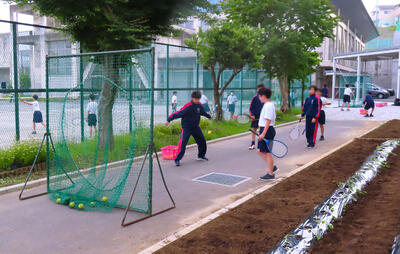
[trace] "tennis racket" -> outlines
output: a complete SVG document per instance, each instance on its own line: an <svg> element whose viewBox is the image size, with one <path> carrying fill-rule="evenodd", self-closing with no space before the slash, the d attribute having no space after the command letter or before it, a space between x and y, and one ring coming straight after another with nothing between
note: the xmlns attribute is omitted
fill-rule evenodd
<svg viewBox="0 0 400 254"><path fill-rule="evenodd" d="M290 129L289 136L290 140L294 141L298 139L300 137L301 129L300 131L300 126L301 120L299 120L295 127L291 130ZM303 133L304 135L304 130Z"/></svg>
<svg viewBox="0 0 400 254"><path fill-rule="evenodd" d="M248 115L239 115L236 119L236 121L240 124L246 124L250 122L251 120L252 122L252 118ZM257 121L260 119L256 119L253 121Z"/></svg>
<svg viewBox="0 0 400 254"><path fill-rule="evenodd" d="M265 143L266 142L268 150L270 151L272 155L278 158L282 158L286 156L288 153L288 146L283 142L279 140L274 139L272 140L264 139ZM258 136L260 135L256 132L250 129L249 131Z"/></svg>

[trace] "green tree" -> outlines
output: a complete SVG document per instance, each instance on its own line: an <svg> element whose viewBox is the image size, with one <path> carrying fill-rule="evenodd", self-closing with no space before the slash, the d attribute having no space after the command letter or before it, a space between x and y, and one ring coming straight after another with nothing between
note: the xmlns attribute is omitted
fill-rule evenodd
<svg viewBox="0 0 400 254"><path fill-rule="evenodd" d="M259 62L258 45L258 39L260 32L258 28L250 27L246 25L241 25L227 21L213 23L209 29L205 31L201 30L191 38L184 40L186 44L194 49L198 54L198 60L205 70L210 72L213 84L214 103L217 107L215 120L219 121L223 119L223 112L220 98L237 74L239 74L245 66L256 67ZM229 78L221 85L221 74L226 70L231 70L232 72Z"/></svg>
<svg viewBox="0 0 400 254"><path fill-rule="evenodd" d="M30 5L42 15L52 17L61 22L64 32L70 35L73 40L80 42L81 48L85 51L100 51L119 50L137 48L148 44L157 36L170 36L178 32L172 25L184 22L187 17L193 16L202 11L206 11L211 5L205 0L106 0L84 0L79 2L71 0L15 0L21 5ZM112 111L117 92L116 87L108 82L103 83L99 103L99 115L102 120L99 127L100 135L100 145L105 146L107 139L111 149L113 145ZM121 81L119 70L132 63L122 56L108 55L95 60L105 65L105 75L119 86Z"/></svg>
<svg viewBox="0 0 400 254"><path fill-rule="evenodd" d="M333 37L333 31L338 21L334 8L329 0L256 0L252 1L240 0L223 0L222 4L222 8L227 17L235 21L247 24L254 27L262 27L263 34L261 44L262 64L265 70L273 77L279 80L281 95L281 111L285 112L289 109L288 96L289 80L298 79L302 80L315 71L315 67L319 65L320 61L318 53L315 52L316 48L320 46L326 37Z"/></svg>
<svg viewBox="0 0 400 254"><path fill-rule="evenodd" d="M20 88L23 89L27 89L31 88L31 81L30 74L25 72L21 72L20 74L19 72L19 78Z"/></svg>

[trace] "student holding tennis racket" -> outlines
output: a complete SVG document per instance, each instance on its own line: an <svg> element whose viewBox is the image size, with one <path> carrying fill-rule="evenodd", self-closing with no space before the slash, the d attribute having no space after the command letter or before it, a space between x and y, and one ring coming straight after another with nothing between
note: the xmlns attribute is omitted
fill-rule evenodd
<svg viewBox="0 0 400 254"><path fill-rule="evenodd" d="M300 120L302 120L305 116L306 120L306 136L308 145L307 146L308 148L312 148L315 146L315 142L318 130L318 117L319 119L321 109L320 104L320 100L316 95L317 87L313 85L309 87L309 97L307 97L304 103L303 108L303 112L302 112Z"/></svg>
<svg viewBox="0 0 400 254"><path fill-rule="evenodd" d="M273 140L276 134L274 127L276 117L276 113L274 103L270 101L271 95L271 90L267 88L263 87L259 89L258 94L260 102L264 104L260 114L258 124L260 128L258 142L258 152L262 159L267 163L268 169L268 173L259 179L266 181L275 179L274 172L279 169L274 166L273 158L271 153L272 147L268 147L268 144L273 144L273 142L267 142L263 139L269 140Z"/></svg>
<svg viewBox="0 0 400 254"><path fill-rule="evenodd" d="M261 102L258 96L258 93L261 88L265 88L264 84L259 84L257 87L257 94L253 96L253 97L250 102L249 113L249 114L251 118L251 129L255 132L256 132L259 126L258 125L259 118L264 104ZM249 146L249 150L254 150L255 148L255 136L256 136L252 131L251 138L251 145Z"/></svg>

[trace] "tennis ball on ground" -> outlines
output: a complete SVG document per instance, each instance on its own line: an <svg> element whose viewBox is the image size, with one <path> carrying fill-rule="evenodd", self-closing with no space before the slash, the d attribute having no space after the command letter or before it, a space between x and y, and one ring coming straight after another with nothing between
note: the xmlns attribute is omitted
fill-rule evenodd
<svg viewBox="0 0 400 254"><path fill-rule="evenodd" d="M212 134L212 131L210 130L209 129L208 134Z"/></svg>
<svg viewBox="0 0 400 254"><path fill-rule="evenodd" d="M57 193L53 196L58 197L59 197L59 194Z"/></svg>
<svg viewBox="0 0 400 254"><path fill-rule="evenodd" d="M84 210L84 204L80 203L78 206L78 208L82 210L83 208Z"/></svg>
<svg viewBox="0 0 400 254"><path fill-rule="evenodd" d="M75 202L70 202L69 205L70 208L74 208L75 206Z"/></svg>
<svg viewBox="0 0 400 254"><path fill-rule="evenodd" d="M105 202L109 199L105 196L103 196L102 199L103 202Z"/></svg>
<svg viewBox="0 0 400 254"><path fill-rule="evenodd" d="M61 198L57 198L56 201L57 204L60 204L61 202Z"/></svg>
<svg viewBox="0 0 400 254"><path fill-rule="evenodd" d="M90 201L90 206L94 207L95 206L95 202L93 200L91 203Z"/></svg>

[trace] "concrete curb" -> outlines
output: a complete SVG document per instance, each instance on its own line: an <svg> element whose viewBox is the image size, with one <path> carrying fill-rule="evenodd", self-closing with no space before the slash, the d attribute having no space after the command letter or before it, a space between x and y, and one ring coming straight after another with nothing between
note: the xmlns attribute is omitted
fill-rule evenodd
<svg viewBox="0 0 400 254"><path fill-rule="evenodd" d="M328 152L308 163L300 167L293 170L286 176L281 178L277 178L277 180L270 184L267 184L252 192L248 194L242 198L226 206L193 224L183 228L175 233L168 236L162 240L138 253L140 254L148 254L153 253L169 244L186 235L198 228L202 226L227 212L232 209L237 207L242 204L261 193L303 170L308 167L322 159L327 157L330 155L346 146L355 140L373 131L381 126L381 124L354 138L334 149Z"/></svg>
<svg viewBox="0 0 400 254"><path fill-rule="evenodd" d="M0 195L6 194L8 193L22 190L24 183L20 183L20 184L13 185L5 187L0 188ZM211 144L228 140L233 138L237 138L249 135L249 132L245 132L237 134L220 138L207 141L207 144ZM47 178L42 178L40 179L34 180L27 183L26 189L30 189L42 185L46 184L47 180ZM283 127L291 125L298 122L296 121L298 120L286 123L275 126L277 128ZM194 144L192 144L187 146L187 149L195 148L198 145ZM142 156L138 157L134 159L138 160L144 157ZM161 156L161 152L157 152L158 156ZM114 164L118 164L118 162L114 162Z"/></svg>

